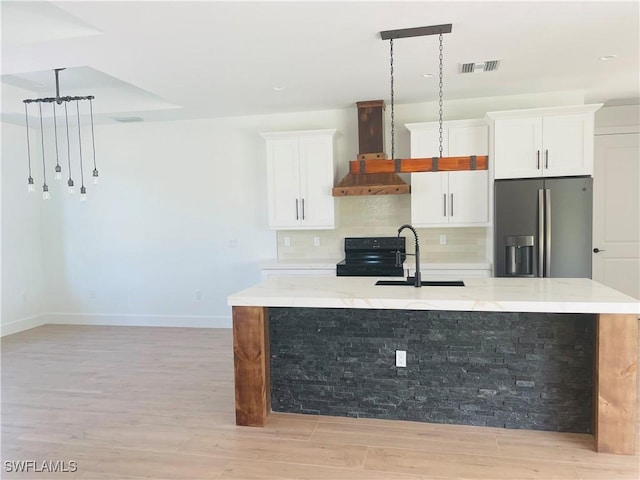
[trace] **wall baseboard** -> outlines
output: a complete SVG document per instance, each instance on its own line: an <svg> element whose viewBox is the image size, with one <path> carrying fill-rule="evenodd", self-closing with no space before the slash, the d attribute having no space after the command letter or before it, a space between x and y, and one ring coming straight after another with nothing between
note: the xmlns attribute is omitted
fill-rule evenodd
<svg viewBox="0 0 640 480"><path fill-rule="evenodd" d="M95 314L60 313L50 313L29 317L0 325L0 336L9 335L47 324L92 325L117 326L177 327L196 328L232 328L232 321L230 317L214 316L191 316L169 315Z"/></svg>
<svg viewBox="0 0 640 480"><path fill-rule="evenodd" d="M214 316L164 315L128 314L89 314L67 313L51 313L46 315L46 323L53 324L88 325L121 326L173 327L206 328L232 328L232 322L230 317Z"/></svg>
<svg viewBox="0 0 640 480"><path fill-rule="evenodd" d="M40 314L34 316L28 317L3 324L0 325L0 336L2 337L37 327L43 325L47 323L48 318L47 314Z"/></svg>

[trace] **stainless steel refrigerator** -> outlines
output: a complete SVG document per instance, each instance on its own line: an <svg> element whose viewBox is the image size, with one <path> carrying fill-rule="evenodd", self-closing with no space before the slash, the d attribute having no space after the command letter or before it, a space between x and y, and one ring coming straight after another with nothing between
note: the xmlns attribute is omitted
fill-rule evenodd
<svg viewBox="0 0 640 480"><path fill-rule="evenodd" d="M495 180L495 277L517 276L576 278L591 278L592 268L592 214L593 182L591 177L565 177L561 178L501 180Z"/></svg>

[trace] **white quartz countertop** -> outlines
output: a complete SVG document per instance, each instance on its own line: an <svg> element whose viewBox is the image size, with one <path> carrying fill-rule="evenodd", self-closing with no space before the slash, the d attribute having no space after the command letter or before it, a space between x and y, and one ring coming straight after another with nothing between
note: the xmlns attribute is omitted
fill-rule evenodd
<svg viewBox="0 0 640 480"><path fill-rule="evenodd" d="M271 278L257 285L228 296L228 306L296 307L426 310L489 311L572 313L609 313L640 314L640 301L589 279L531 278L462 278L465 287L426 287L418 288L407 286L375 286L378 277L342 277L297 276ZM430 280L427 275L422 280Z"/></svg>

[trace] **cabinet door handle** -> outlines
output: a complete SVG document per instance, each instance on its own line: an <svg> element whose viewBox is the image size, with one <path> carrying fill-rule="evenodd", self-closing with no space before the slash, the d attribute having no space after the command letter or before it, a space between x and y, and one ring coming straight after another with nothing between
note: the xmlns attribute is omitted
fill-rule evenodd
<svg viewBox="0 0 640 480"><path fill-rule="evenodd" d="M296 220L299 220L299 200L297 199L295 200L296 204Z"/></svg>
<svg viewBox="0 0 640 480"><path fill-rule="evenodd" d="M450 204L451 215L453 218L454 214L454 194L452 193L450 194L450 198L451 206Z"/></svg>
<svg viewBox="0 0 640 480"><path fill-rule="evenodd" d="M301 201L302 205L302 218L304 221L305 217L305 201L303 197Z"/></svg>
<svg viewBox="0 0 640 480"><path fill-rule="evenodd" d="M443 194L443 215L445 218L447 214L446 203L447 205L446 198L446 194Z"/></svg>
<svg viewBox="0 0 640 480"><path fill-rule="evenodd" d="M545 151L545 169L548 169L548 165L549 155L548 149L546 150Z"/></svg>
<svg viewBox="0 0 640 480"><path fill-rule="evenodd" d="M537 158L537 169L540 169L540 150L537 150L537 154L536 152Z"/></svg>

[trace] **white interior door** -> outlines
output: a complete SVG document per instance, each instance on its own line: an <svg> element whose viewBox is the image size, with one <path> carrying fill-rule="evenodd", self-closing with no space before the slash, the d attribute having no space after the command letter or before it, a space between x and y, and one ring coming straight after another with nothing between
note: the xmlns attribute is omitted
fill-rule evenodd
<svg viewBox="0 0 640 480"><path fill-rule="evenodd" d="M640 134L636 133L600 135L595 137L594 190L593 262L593 279L634 297L640 298Z"/></svg>

